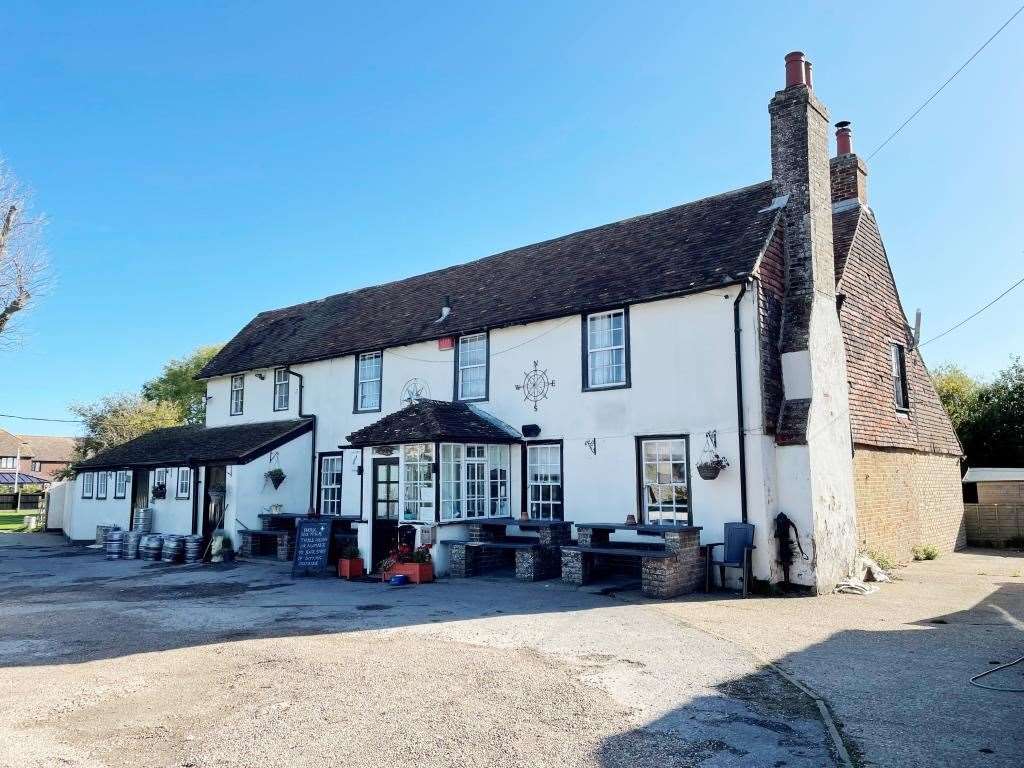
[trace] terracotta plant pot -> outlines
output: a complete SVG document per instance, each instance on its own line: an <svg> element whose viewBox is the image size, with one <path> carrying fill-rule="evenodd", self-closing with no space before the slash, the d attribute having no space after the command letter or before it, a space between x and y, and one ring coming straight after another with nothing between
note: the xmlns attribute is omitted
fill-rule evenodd
<svg viewBox="0 0 1024 768"><path fill-rule="evenodd" d="M362 577L364 573L363 560L360 558L341 558L338 562L338 574L340 578L350 579Z"/></svg>
<svg viewBox="0 0 1024 768"><path fill-rule="evenodd" d="M395 575L406 575L411 583L425 583L433 581L434 575L432 562L426 563L398 563L393 566L382 574L382 580L386 581Z"/></svg>

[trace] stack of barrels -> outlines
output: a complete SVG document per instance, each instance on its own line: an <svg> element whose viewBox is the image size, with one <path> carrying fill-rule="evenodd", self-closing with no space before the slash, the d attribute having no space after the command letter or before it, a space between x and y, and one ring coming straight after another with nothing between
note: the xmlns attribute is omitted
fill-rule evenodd
<svg viewBox="0 0 1024 768"><path fill-rule="evenodd" d="M148 507L140 509L135 512L133 530L143 534L152 533L154 509Z"/></svg>
<svg viewBox="0 0 1024 768"><path fill-rule="evenodd" d="M122 555L124 559L138 559L139 553L140 541L142 534L137 531L128 531L123 534L123 542Z"/></svg>
<svg viewBox="0 0 1024 768"><path fill-rule="evenodd" d="M147 561L155 561L160 559L163 542L163 537L157 534L148 534L141 537L140 542L140 551L142 560Z"/></svg>
<svg viewBox="0 0 1024 768"><path fill-rule="evenodd" d="M105 545L106 559L111 560L122 559L123 538L124 534L119 528L115 527L107 533L105 539Z"/></svg>
<svg viewBox="0 0 1024 768"><path fill-rule="evenodd" d="M176 563L182 561L184 553L184 536L172 534L163 535L162 555L161 558L164 563Z"/></svg>
<svg viewBox="0 0 1024 768"><path fill-rule="evenodd" d="M199 562L202 556L203 540L203 536L191 535L184 538L184 559L186 563L194 563Z"/></svg>

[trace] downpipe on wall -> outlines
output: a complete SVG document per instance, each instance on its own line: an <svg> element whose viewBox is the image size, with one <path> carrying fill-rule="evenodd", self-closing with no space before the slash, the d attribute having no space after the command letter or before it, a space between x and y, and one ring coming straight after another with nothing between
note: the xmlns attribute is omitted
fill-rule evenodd
<svg viewBox="0 0 1024 768"><path fill-rule="evenodd" d="M746 524L748 517L746 462L746 444L742 368L741 328L740 319L740 305L750 282L749 277L747 282L742 283L739 288L739 292L733 304L736 388L738 440L738 466L740 478L740 491L741 521Z"/></svg>
<svg viewBox="0 0 1024 768"><path fill-rule="evenodd" d="M318 426L316 414L303 412L304 378L302 374L295 371L287 366L286 371L299 379L298 417L303 418L313 418L313 424L311 443L310 479L309 498L309 505L308 510L312 512L315 508L315 487L317 456L317 432Z"/></svg>

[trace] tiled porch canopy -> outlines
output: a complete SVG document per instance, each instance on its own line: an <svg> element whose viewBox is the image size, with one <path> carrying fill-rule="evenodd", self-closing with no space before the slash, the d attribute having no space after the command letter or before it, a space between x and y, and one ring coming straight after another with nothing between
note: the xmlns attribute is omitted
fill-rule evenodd
<svg viewBox="0 0 1024 768"><path fill-rule="evenodd" d="M521 441L522 435L516 430L471 404L424 399L411 404L401 410L382 418L373 424L351 433L347 439L352 446L361 447L414 443L453 442L476 443L512 443Z"/></svg>
<svg viewBox="0 0 1024 768"><path fill-rule="evenodd" d="M79 463L74 469L78 471L109 469L181 466L204 464L244 464L311 430L313 419L296 419L209 428L198 426L181 426L154 430L126 443L113 447Z"/></svg>

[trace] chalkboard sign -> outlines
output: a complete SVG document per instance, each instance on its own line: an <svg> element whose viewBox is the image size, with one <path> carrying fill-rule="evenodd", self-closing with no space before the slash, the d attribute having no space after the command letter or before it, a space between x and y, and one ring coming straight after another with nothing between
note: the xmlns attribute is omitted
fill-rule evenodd
<svg viewBox="0 0 1024 768"><path fill-rule="evenodd" d="M297 520L297 534L292 572L293 576L320 575L326 567L331 536L331 521L320 518Z"/></svg>

